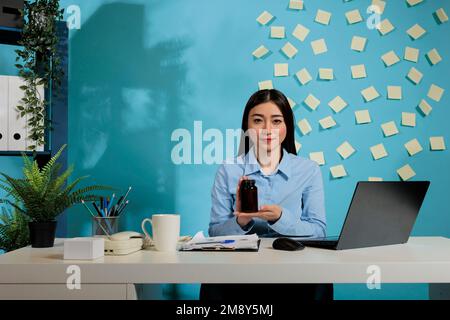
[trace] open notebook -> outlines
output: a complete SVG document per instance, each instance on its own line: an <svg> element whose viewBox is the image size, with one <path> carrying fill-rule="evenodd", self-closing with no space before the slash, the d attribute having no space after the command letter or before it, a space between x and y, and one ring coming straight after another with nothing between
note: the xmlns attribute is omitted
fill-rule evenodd
<svg viewBox="0 0 450 320"><path fill-rule="evenodd" d="M182 251L259 251L260 238L255 234L247 235L235 235L227 236L209 237L205 237L202 231L199 231L190 241L180 244L179 250Z"/></svg>

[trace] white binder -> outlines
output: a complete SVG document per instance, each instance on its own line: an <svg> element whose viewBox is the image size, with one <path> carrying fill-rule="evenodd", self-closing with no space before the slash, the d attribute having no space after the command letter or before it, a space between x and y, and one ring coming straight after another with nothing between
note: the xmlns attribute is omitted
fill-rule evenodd
<svg viewBox="0 0 450 320"><path fill-rule="evenodd" d="M9 84L7 76L0 76L0 151L8 151L8 98Z"/></svg>
<svg viewBox="0 0 450 320"><path fill-rule="evenodd" d="M8 151L26 151L26 136L27 132L26 127L26 117L20 117L20 113L17 109L17 105L22 105L22 99L25 93L20 88L20 86L24 85L24 81L19 77L13 76L9 77L9 97L8 102L9 106L8 111L8 124L9 128L8 139Z"/></svg>

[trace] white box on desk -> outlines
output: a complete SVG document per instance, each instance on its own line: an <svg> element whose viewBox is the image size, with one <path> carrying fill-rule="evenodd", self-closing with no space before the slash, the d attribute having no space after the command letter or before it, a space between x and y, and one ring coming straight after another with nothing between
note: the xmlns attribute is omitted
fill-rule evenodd
<svg viewBox="0 0 450 320"><path fill-rule="evenodd" d="M82 237L78 237L64 240L64 259L77 260L91 260L99 258L104 256L104 238Z"/></svg>

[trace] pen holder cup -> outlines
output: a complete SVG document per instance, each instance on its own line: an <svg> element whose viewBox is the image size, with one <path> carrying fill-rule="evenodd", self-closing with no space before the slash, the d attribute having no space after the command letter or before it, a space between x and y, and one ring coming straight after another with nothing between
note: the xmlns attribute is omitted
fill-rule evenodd
<svg viewBox="0 0 450 320"><path fill-rule="evenodd" d="M110 235L114 234L118 232L119 222L119 217L95 217L92 222L92 235Z"/></svg>

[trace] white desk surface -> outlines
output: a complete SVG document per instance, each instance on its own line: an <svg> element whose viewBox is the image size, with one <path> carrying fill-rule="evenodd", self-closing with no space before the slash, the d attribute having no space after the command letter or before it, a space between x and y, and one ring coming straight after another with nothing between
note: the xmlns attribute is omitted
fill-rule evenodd
<svg viewBox="0 0 450 320"><path fill-rule="evenodd" d="M78 265L81 270L81 282L101 284L128 283L283 283L366 283L369 274L367 268L372 265L380 266L382 283L450 283L450 239L441 237L412 237L407 244L338 251L313 248L308 247L301 251L288 252L271 249L272 239L262 239L259 252L184 252L166 253L149 250L144 250L125 256L106 256L92 261L82 260L63 260L63 239L57 239L53 248L35 249L27 247L0 256L0 284L10 284L65 283L68 276L66 270L69 265Z"/></svg>

